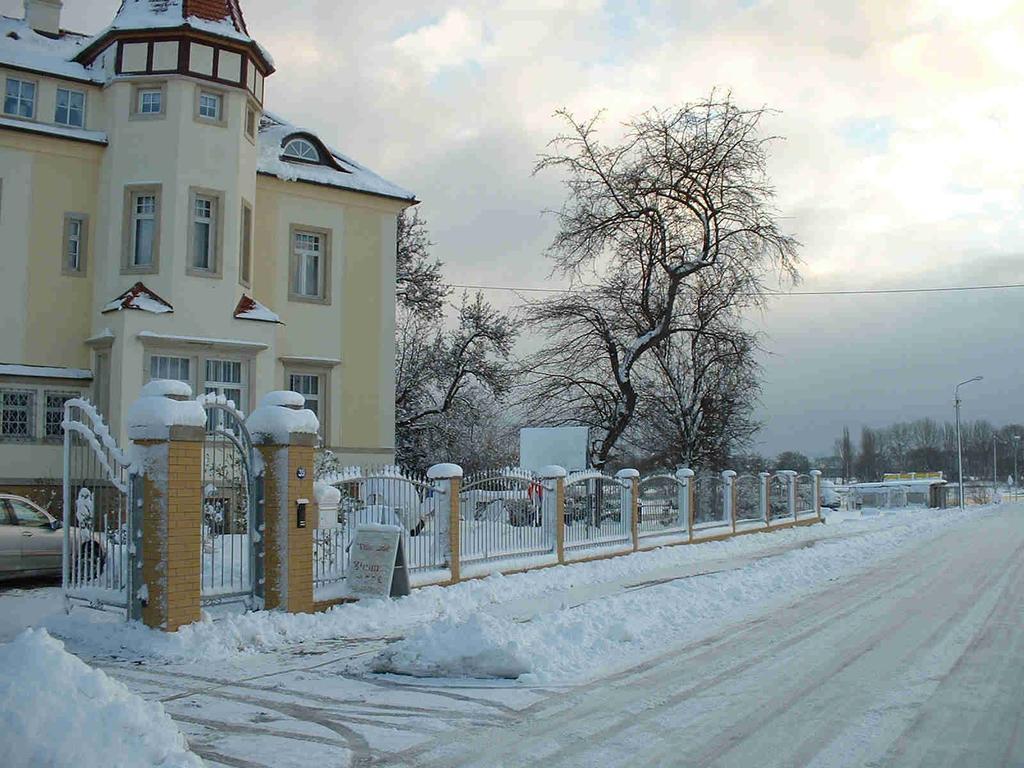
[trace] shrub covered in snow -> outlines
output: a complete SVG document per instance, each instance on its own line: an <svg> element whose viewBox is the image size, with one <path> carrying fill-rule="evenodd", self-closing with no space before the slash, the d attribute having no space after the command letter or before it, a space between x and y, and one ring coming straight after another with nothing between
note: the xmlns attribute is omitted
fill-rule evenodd
<svg viewBox="0 0 1024 768"><path fill-rule="evenodd" d="M9 644L0 646L0 766L7 768L67 767L72 768L126 768L158 766L162 768L201 768L203 762L188 750L186 741L159 703L145 701L99 670L92 668L64 650L64 645L43 630L28 629Z"/></svg>

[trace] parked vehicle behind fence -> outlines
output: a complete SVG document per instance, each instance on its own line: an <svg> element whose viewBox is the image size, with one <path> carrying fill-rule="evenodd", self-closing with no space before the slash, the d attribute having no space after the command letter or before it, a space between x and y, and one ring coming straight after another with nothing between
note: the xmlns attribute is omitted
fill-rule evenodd
<svg viewBox="0 0 1024 768"><path fill-rule="evenodd" d="M64 534L62 530L62 523L29 499L12 495L0 494L0 581L18 578L61 575ZM102 536L82 530L74 540L81 543L82 562L88 562L98 574L105 566L107 548Z"/></svg>

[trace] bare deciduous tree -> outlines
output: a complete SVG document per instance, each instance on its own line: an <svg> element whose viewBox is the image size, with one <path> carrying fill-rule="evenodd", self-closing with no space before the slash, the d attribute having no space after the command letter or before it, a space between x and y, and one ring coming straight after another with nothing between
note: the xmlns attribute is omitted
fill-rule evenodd
<svg viewBox="0 0 1024 768"><path fill-rule="evenodd" d="M699 300L722 301L731 309L757 304L763 296L762 278L773 267L796 279L797 242L778 227L766 166L768 138L759 133L765 109L746 110L713 93L707 100L668 111L650 111L627 123L621 143L606 145L597 136L597 118L580 123L567 112L560 113L570 129L551 143L552 152L540 160L537 170L556 169L565 173L569 196L559 214L559 230L549 253L559 271L573 277L578 290L530 305L529 324L551 341L531 360L529 397L548 408L549 422L582 423L596 428L600 437L592 458L594 465L603 466L633 421L641 399L638 372L652 353L675 335L702 333L695 305ZM591 277L590 285L580 285L584 272Z"/></svg>
<svg viewBox="0 0 1024 768"><path fill-rule="evenodd" d="M414 209L412 214L402 210L397 219L396 289L397 303L400 309L419 317L435 318L440 315L446 298L452 289L444 282L441 261L431 258L430 249L432 244L429 238L426 221L420 216L418 209Z"/></svg>
<svg viewBox="0 0 1024 768"><path fill-rule="evenodd" d="M498 401L511 388L513 372L509 360L517 334L516 326L509 317L495 309L478 293L473 297L463 296L455 327L447 330L441 320L408 312L400 312L397 333L396 384L396 411L397 453L402 462L420 464L426 452L419 447L432 441L429 432L442 429L441 421L457 411L465 418L471 417L485 396Z"/></svg>

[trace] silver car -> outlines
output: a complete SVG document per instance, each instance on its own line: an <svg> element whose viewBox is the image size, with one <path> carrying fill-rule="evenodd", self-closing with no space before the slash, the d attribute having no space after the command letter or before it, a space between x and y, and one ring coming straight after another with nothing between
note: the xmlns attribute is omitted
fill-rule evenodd
<svg viewBox="0 0 1024 768"><path fill-rule="evenodd" d="M0 494L0 581L9 579L38 576L60 576L62 572L62 561L63 535L61 522L31 501L14 495ZM97 570L102 570L105 559L105 548L100 537L83 531L82 555L89 559Z"/></svg>

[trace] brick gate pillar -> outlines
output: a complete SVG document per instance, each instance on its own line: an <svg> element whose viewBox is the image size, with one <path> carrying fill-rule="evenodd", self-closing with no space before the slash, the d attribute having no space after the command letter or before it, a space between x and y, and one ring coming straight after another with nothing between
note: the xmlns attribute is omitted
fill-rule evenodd
<svg viewBox="0 0 1024 768"><path fill-rule="evenodd" d="M170 632L200 620L202 553L202 463L206 416L203 406L192 399L191 387L180 382L155 380L143 387L140 398L128 410L128 433L133 445L133 457L139 466L141 499L135 500L141 509L137 519L141 526L140 583L135 595L128 596L130 601L138 601L141 606L141 619L147 626Z"/></svg>
<svg viewBox="0 0 1024 768"><path fill-rule="evenodd" d="M301 394L280 391L267 394L246 422L264 467L264 527L261 532L264 557L264 607L269 610L282 610L294 613L313 613L313 535L318 521L313 489L315 449L319 424L315 414L304 408L305 400Z"/></svg>

